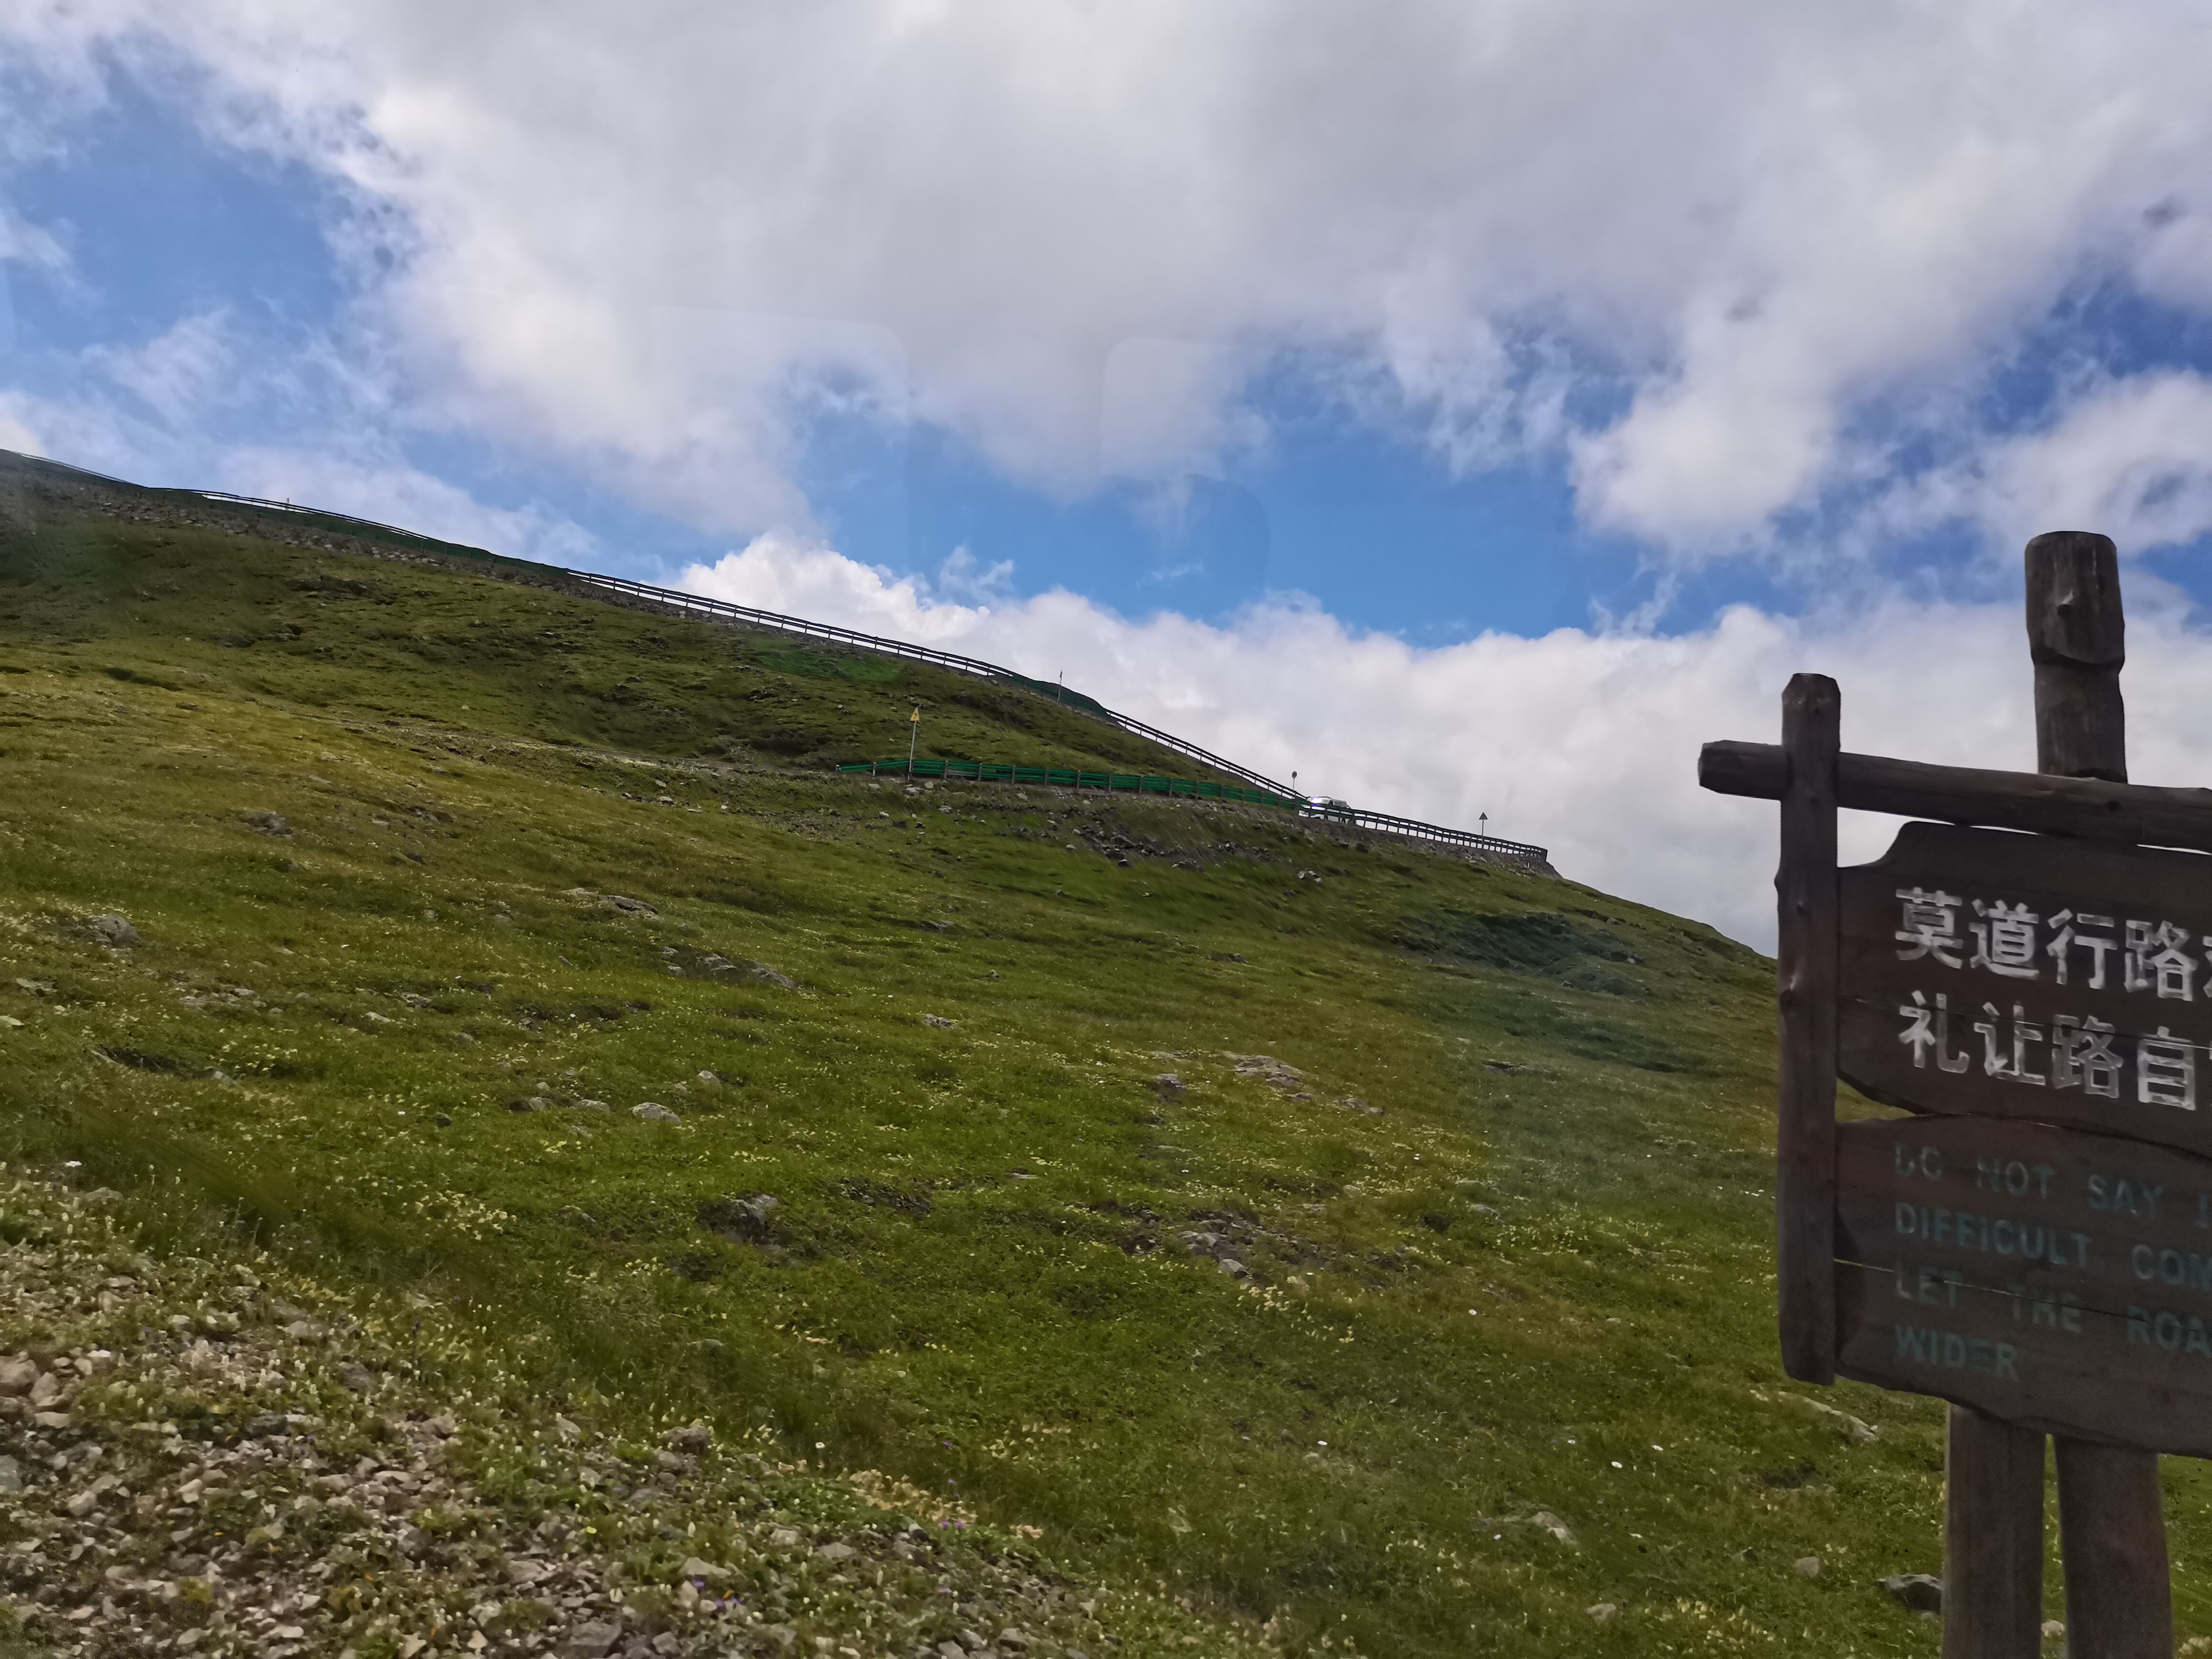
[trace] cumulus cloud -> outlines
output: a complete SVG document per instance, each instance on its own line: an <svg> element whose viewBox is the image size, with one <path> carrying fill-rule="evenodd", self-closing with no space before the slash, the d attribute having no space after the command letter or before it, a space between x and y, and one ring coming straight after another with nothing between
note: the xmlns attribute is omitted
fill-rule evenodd
<svg viewBox="0 0 2212 1659"><path fill-rule="evenodd" d="M1945 519L1965 519L1987 524L2000 544L2015 544L2043 528L2098 528L2130 552L2185 544L2212 531L2212 378L2190 372L2166 371L2096 381L2081 389L2045 423L1992 442L1980 453L1933 471L1896 494L1883 514L1891 526L1914 529Z"/></svg>
<svg viewBox="0 0 2212 1659"><path fill-rule="evenodd" d="M2212 104L2201 95L2202 17L2182 0L2025 12L1990 0L1942 7L1893 0L1838 9L1706 0L1656 9L1605 0L1419 0L1358 9L1320 0L929 5L903 0L654 8L651 21L582 0L155 6L148 0L9 0L0 38L81 99L100 52L191 75L209 130L321 167L356 209L339 234L434 416L566 453L693 520L738 530L805 520L792 454L823 398L864 418L935 422L1025 483L1079 492L1111 466L1168 475L1261 440L1240 398L1253 370L1289 355L1325 368L1355 407L1383 385L1456 465L1565 452L1589 520L1686 550L1727 548L1891 453L1863 429L1870 409L1948 438L1993 362L2084 286L2118 279L2176 305L2204 307Z"/></svg>
<svg viewBox="0 0 2212 1659"><path fill-rule="evenodd" d="M246 447L225 452L218 484L233 494L308 505L399 526L433 537L512 556L568 567L590 564L600 551L593 536L571 520L538 507L510 509L491 507L434 476L401 464L354 461L317 452Z"/></svg>
<svg viewBox="0 0 2212 1659"><path fill-rule="evenodd" d="M690 591L974 655L1047 681L1056 677L1116 708L1280 779L1367 807L1466 828L1487 811L1493 833L1548 846L1564 874L1711 923L1771 949L1776 808L1703 793L1694 782L1698 749L1710 738L1777 739L1779 693L1793 672L1826 672L1842 685L1846 747L1942 763L2032 770L2034 763L2030 672L2019 611L2003 605L1896 606L1849 618L1794 621L1737 607L1698 633L1673 637L1564 629L1535 640L1492 635L1437 650L1352 630L1313 606L1264 605L1220 628L1170 615L1133 623L1065 592L985 606L952 602L815 544L772 535L683 576ZM2145 586L2131 629L2129 688L2135 775L2141 781L2194 785L2212 773L2212 729L2196 714L2212 696L2212 651L2156 588ZM1844 857L1871 859L1888 842L1894 821L1847 813Z"/></svg>

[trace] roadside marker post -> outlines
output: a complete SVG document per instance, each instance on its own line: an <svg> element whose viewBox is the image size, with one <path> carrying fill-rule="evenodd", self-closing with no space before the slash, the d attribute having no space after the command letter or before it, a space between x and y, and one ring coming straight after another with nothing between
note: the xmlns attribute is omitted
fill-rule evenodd
<svg viewBox="0 0 2212 1659"><path fill-rule="evenodd" d="M1929 766L1841 750L1839 689L1825 676L1798 674L1783 695L1783 744L1708 744L1699 759L1705 787L1781 803L1778 965L1782 1038L1777 1175L1778 1322L1785 1370L1823 1385L1838 1376L1948 1400L1943 1659L2030 1659L2041 1651L2045 1436L2054 1437L2070 1659L2171 1659L2171 1587L2157 1462L2160 1452L2212 1457L2212 792L2136 787L2125 782L2122 608L2114 544L2100 534L2056 532L2027 545L2027 621L2035 678L2037 775ZM1835 814L1844 807L1913 817L1875 863L1838 869ZM1912 1116L1842 1124L1835 1117L1837 1081Z"/></svg>

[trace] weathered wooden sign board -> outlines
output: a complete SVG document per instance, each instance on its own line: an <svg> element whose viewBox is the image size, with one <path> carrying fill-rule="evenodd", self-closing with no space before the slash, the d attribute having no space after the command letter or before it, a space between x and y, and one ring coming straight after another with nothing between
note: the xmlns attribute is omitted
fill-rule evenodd
<svg viewBox="0 0 2212 1659"><path fill-rule="evenodd" d="M2197 854L2107 846L1920 823L1906 826L1882 860L1839 872L1839 1073L1869 1098L1954 1121L1842 1125L1837 1133L1838 1371L1863 1381L1951 1398L2029 1426L2153 1450L2212 1455L2212 860Z"/></svg>
<svg viewBox="0 0 2212 1659"><path fill-rule="evenodd" d="M1819 676L1797 676L1784 696L1783 744L1709 744L1699 764L1706 787L1781 802L1778 966L1783 1038L1778 1163L1778 1279L1784 1364L1794 1377L1821 1383L1841 1376L1954 1401L1947 1465L1945 1659L2004 1659L2039 1650L2044 1433L2056 1436L2071 1651L2079 1659L2170 1656L2172 1623L2155 1453L2212 1456L2212 793L2125 784L2118 567L2109 539L2066 532L2028 545L2028 627L2035 662L2039 774L1977 772L1840 752L1838 689ZM1877 862L1838 869L1835 813L1842 806L1915 817ZM1839 1123L1837 1081L1908 1115Z"/></svg>

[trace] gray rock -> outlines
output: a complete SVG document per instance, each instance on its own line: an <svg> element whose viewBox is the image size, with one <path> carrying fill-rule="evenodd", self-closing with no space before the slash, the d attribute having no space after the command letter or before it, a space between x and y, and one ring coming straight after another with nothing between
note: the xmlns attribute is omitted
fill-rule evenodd
<svg viewBox="0 0 2212 1659"><path fill-rule="evenodd" d="M841 1541L834 1541L818 1547L816 1552L817 1557L834 1563L846 1561L856 1557L859 1552L850 1546Z"/></svg>
<svg viewBox="0 0 2212 1659"><path fill-rule="evenodd" d="M294 832L284 815L269 811L248 811L243 815L245 822L254 832L282 837L290 837Z"/></svg>
<svg viewBox="0 0 2212 1659"><path fill-rule="evenodd" d="M1528 1518L1530 1523L1550 1534L1560 1543L1572 1547L1576 1540L1571 1529L1559 1516L1547 1510L1540 1510L1531 1514Z"/></svg>
<svg viewBox="0 0 2212 1659"><path fill-rule="evenodd" d="M334 1375L342 1386L356 1394L367 1394L377 1388L378 1379L374 1371L358 1360L349 1359L342 1362L335 1369Z"/></svg>
<svg viewBox="0 0 2212 1659"><path fill-rule="evenodd" d="M1619 1610L1617 1605L1610 1602L1600 1602L1585 1608L1586 1614L1597 1623L1603 1624L1610 1622L1617 1614Z"/></svg>
<svg viewBox="0 0 2212 1659"><path fill-rule="evenodd" d="M1822 1559L1816 1556L1808 1556L1797 1559L1793 1565L1793 1571L1799 1576L1808 1578L1817 1578L1824 1571L1825 1564Z"/></svg>
<svg viewBox="0 0 2212 1659"><path fill-rule="evenodd" d="M634 1116L644 1121L672 1124L680 1121L677 1114L666 1107L657 1103L647 1102L640 1103L632 1109Z"/></svg>
<svg viewBox="0 0 2212 1659"><path fill-rule="evenodd" d="M592 1622L578 1626L568 1636L568 1649L573 1659L604 1659L621 1638L620 1626L607 1622Z"/></svg>
<svg viewBox="0 0 2212 1659"><path fill-rule="evenodd" d="M659 914L656 907L646 902L619 895L600 895L597 902L603 907L629 915L656 915Z"/></svg>
<svg viewBox="0 0 2212 1659"><path fill-rule="evenodd" d="M1152 1085L1156 1094L1164 1102L1172 1102L1182 1097L1186 1091L1187 1086L1176 1073L1163 1073L1153 1079Z"/></svg>
<svg viewBox="0 0 2212 1659"><path fill-rule="evenodd" d="M741 1243L767 1243L774 1234L773 1213L781 1204L774 1194L758 1193L706 1201L698 1206L695 1215L699 1225Z"/></svg>
<svg viewBox="0 0 2212 1659"><path fill-rule="evenodd" d="M1893 1575L1881 1581L1881 1586L1904 1607L1912 1611L1941 1613L1943 1603L1943 1586L1941 1578L1927 1574Z"/></svg>
<svg viewBox="0 0 2212 1659"><path fill-rule="evenodd" d="M90 919L87 926L95 936L112 947L126 948L141 943L141 934L129 921L120 915L101 915Z"/></svg>
<svg viewBox="0 0 2212 1659"><path fill-rule="evenodd" d="M23 1481L20 1465L13 1455L0 1455L0 1493L16 1493L23 1491Z"/></svg>
<svg viewBox="0 0 2212 1659"><path fill-rule="evenodd" d="M667 1437L670 1447L676 1450L694 1455L703 1453L713 1444L714 1431L707 1424L696 1423L671 1431Z"/></svg>
<svg viewBox="0 0 2212 1659"><path fill-rule="evenodd" d="M932 1014L925 1013L920 1018L925 1025L939 1029L956 1029L956 1022L949 1018Z"/></svg>

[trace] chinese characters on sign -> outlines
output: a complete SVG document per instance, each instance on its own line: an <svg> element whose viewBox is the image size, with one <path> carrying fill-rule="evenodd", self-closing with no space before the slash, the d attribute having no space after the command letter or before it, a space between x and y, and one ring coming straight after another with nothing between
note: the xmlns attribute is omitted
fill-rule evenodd
<svg viewBox="0 0 2212 1659"><path fill-rule="evenodd" d="M1901 908L1897 959L2021 981L2049 980L2053 988L2067 988L2085 957L2087 989L2106 988L2109 965L2117 958L2121 989L2184 1002L2193 1000L2199 965L2188 930L2169 920L2126 919L2117 933L2114 918L2064 908L2045 918L2027 903L1971 898L1917 885L1895 890ZM2077 1087L2117 1100L2127 1061L2112 1049L2114 1026L2093 1016L2055 1013L2046 1027L2029 1020L2021 1002L2012 1002L2008 1018L1997 1002L1984 1000L1971 1029L1981 1037L1980 1062L1986 1075L2030 1086ZM2135 1097L2142 1103L2196 1109L2196 1044L2174 1036L2162 1024L2154 1034L2136 1040ZM1898 1011L1906 1022L1898 1038L1911 1049L1915 1068L1926 1069L1932 1050L1938 1070L1958 1073L1974 1063L1972 1054L1951 1050L1949 994L1937 991L1931 1006L1927 993L1917 987ZM1971 954L1961 961L1961 905L1971 906ZM2048 1066L2030 1058L2047 1047ZM2212 933L2197 941L2212 948Z"/></svg>
<svg viewBox="0 0 2212 1659"><path fill-rule="evenodd" d="M1920 1110L1990 1115L2083 1124L2191 1149L2212 1152L2212 1112L2198 1115L2200 1096L2212 1082L2212 885L2203 856L1914 823L1880 863L1840 871L1843 927L1841 1073L1871 1098Z"/></svg>

